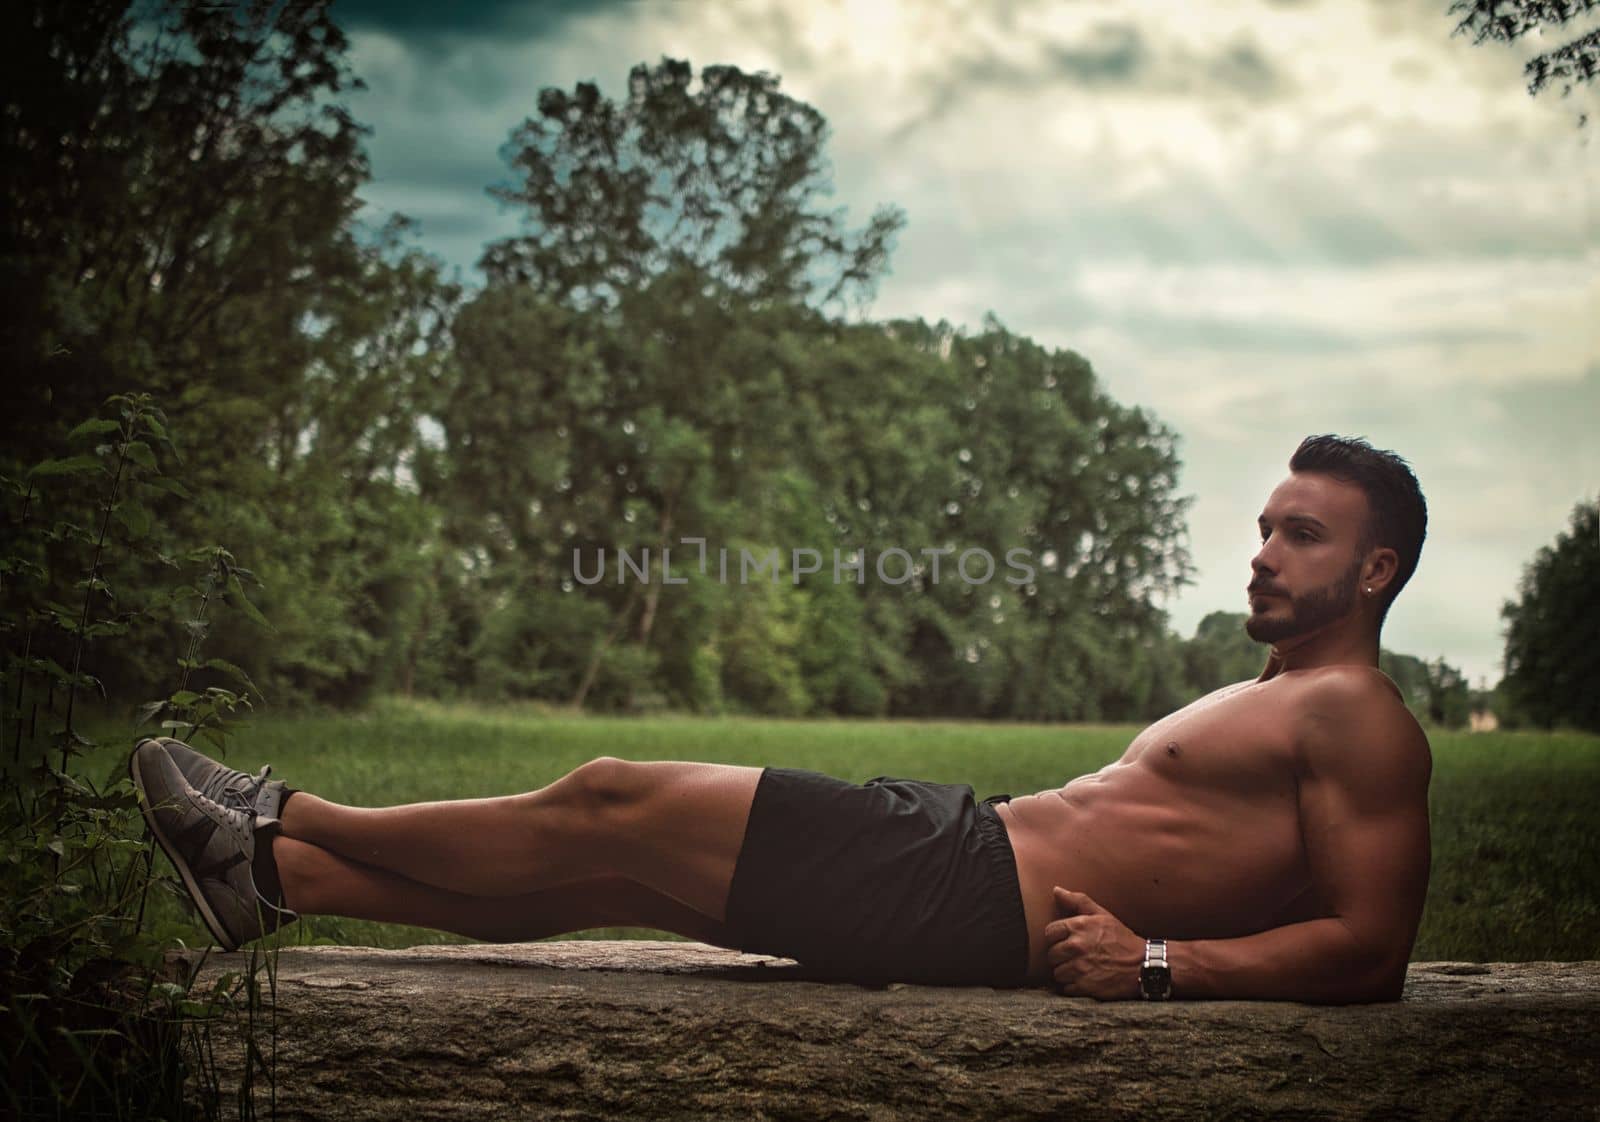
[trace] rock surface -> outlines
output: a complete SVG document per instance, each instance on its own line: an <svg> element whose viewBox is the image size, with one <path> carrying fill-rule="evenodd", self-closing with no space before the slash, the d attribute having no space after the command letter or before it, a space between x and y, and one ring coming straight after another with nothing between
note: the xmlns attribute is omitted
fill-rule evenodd
<svg viewBox="0 0 1600 1122"><path fill-rule="evenodd" d="M1413 963L1402 1003L1341 1008L1272 1002L1099 1003L1038 989L864 987L816 980L792 962L681 942L554 941L528 944L427 947L398 951L327 947L283 950L277 964L277 1114L281 1119L734 1118L1372 1118L1600 1118L1600 963ZM237 1069L238 1041L222 1032L217 1056L223 1076ZM247 969L245 954L213 955L204 972Z"/></svg>

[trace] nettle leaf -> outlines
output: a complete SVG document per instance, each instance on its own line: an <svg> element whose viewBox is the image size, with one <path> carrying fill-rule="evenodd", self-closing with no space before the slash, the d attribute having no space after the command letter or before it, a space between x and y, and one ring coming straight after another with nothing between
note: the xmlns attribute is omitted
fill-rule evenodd
<svg viewBox="0 0 1600 1122"><path fill-rule="evenodd" d="M178 481L167 476L157 475L144 478L142 482L147 486L186 500L192 499L192 493Z"/></svg>
<svg viewBox="0 0 1600 1122"><path fill-rule="evenodd" d="M85 796L92 796L93 793L76 778L53 767L49 769L51 776L60 786L76 795Z"/></svg>
<svg viewBox="0 0 1600 1122"><path fill-rule="evenodd" d="M147 444L141 441L129 441L122 448L123 455L128 459L149 470L158 470L156 460L153 452Z"/></svg>
<svg viewBox="0 0 1600 1122"><path fill-rule="evenodd" d="M247 597L239 580L236 576L230 574L227 587L229 592L228 602L239 608L249 619L268 630L272 630L272 626L265 617Z"/></svg>
<svg viewBox="0 0 1600 1122"><path fill-rule="evenodd" d="M16 556L0 557L0 574L15 574L16 579L27 578L31 580L43 580L47 574L45 567L38 563Z"/></svg>
<svg viewBox="0 0 1600 1122"><path fill-rule="evenodd" d="M142 538L149 533L152 523L152 518L147 508L135 502L125 501L118 504L114 510L114 515L127 529L133 538Z"/></svg>
<svg viewBox="0 0 1600 1122"><path fill-rule="evenodd" d="M167 701L163 700L145 702L139 709L136 725L143 725L149 723L167 707Z"/></svg>
<svg viewBox="0 0 1600 1122"><path fill-rule="evenodd" d="M206 668L219 670L227 674L260 696L262 692L244 670L236 664L221 658L214 657L206 660L204 664Z"/></svg>
<svg viewBox="0 0 1600 1122"><path fill-rule="evenodd" d="M169 703L175 707L185 707L190 706L201 699L201 694L188 690L178 690L168 698Z"/></svg>
<svg viewBox="0 0 1600 1122"><path fill-rule="evenodd" d="M94 533L89 529L79 524L64 520L55 522L45 536L50 541L76 541L86 543L92 543L95 539Z"/></svg>
<svg viewBox="0 0 1600 1122"><path fill-rule="evenodd" d="M45 460L33 466L27 474L30 479L86 474L105 470L100 461L93 455L84 454L65 458Z"/></svg>
<svg viewBox="0 0 1600 1122"><path fill-rule="evenodd" d="M101 418L95 418L83 422L74 428L67 436L68 442L75 441L86 436L101 435L118 432L121 426L119 422L113 420Z"/></svg>

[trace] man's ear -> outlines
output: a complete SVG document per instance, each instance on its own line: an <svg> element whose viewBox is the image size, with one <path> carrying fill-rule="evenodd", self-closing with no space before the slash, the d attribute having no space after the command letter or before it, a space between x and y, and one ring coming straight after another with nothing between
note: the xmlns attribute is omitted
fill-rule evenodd
<svg viewBox="0 0 1600 1122"><path fill-rule="evenodd" d="M1398 573L1398 554L1390 547L1375 547L1368 555L1362 567L1361 585L1363 590L1370 587L1375 595L1381 593Z"/></svg>

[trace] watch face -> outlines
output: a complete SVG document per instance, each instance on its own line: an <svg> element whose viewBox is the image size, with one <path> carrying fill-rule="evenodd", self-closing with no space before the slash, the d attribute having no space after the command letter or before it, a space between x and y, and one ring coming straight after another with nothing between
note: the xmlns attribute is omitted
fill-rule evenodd
<svg viewBox="0 0 1600 1122"><path fill-rule="evenodd" d="M1145 992L1154 995L1163 995L1169 990L1171 978L1170 969L1164 966L1150 965L1142 968L1141 975L1142 986Z"/></svg>

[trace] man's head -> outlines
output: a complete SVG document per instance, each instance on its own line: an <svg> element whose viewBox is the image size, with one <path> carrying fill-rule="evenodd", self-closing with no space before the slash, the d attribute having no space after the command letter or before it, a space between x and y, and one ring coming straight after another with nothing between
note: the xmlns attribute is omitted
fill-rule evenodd
<svg viewBox="0 0 1600 1122"><path fill-rule="evenodd" d="M1252 562L1251 611L1245 627L1253 639L1270 643L1309 633L1356 612L1362 603L1371 603L1379 628L1391 604L1415 570L1426 531L1426 503L1416 479L1404 460L1392 452L1373 449L1365 440L1324 435L1305 438L1288 462L1292 475L1275 489L1259 519L1263 545Z"/></svg>

